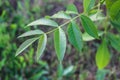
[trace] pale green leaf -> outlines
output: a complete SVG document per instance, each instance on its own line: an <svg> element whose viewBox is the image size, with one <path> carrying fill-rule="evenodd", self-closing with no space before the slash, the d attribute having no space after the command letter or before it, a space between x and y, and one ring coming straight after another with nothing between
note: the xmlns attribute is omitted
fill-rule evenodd
<svg viewBox="0 0 120 80"><path fill-rule="evenodd" d="M74 72L73 68L74 70L74 66L72 65L70 66L64 70L63 75L65 76L72 72L73 70Z"/></svg>
<svg viewBox="0 0 120 80"><path fill-rule="evenodd" d="M67 6L66 13L69 14L78 14L78 11L75 5L74 4L70 4Z"/></svg>
<svg viewBox="0 0 120 80"><path fill-rule="evenodd" d="M43 25L49 26L58 27L58 24L54 21L49 19L43 18L36 20L27 25L28 26Z"/></svg>
<svg viewBox="0 0 120 80"><path fill-rule="evenodd" d="M45 49L47 41L47 36L48 35L44 34L42 35L41 35L39 40L37 50L36 55L38 61L39 59L43 53Z"/></svg>
<svg viewBox="0 0 120 80"><path fill-rule="evenodd" d="M90 16L90 19L93 21L103 20L107 18L106 17L105 18L101 12L100 10L99 12L98 12L95 14Z"/></svg>
<svg viewBox="0 0 120 80"><path fill-rule="evenodd" d="M82 34L83 41L90 41L95 40L95 38L91 36L87 33L86 32ZM98 36L102 36L104 33L105 32L100 32L99 31Z"/></svg>
<svg viewBox="0 0 120 80"><path fill-rule="evenodd" d="M26 32L19 36L18 38L29 36L36 35L40 34L38 35L45 33L43 31L39 30L33 30Z"/></svg>
<svg viewBox="0 0 120 80"><path fill-rule="evenodd" d="M96 62L98 69L103 69L104 68L109 64L110 60L110 55L107 45L106 40L103 40L102 44L100 45L97 51L96 56Z"/></svg>
<svg viewBox="0 0 120 80"><path fill-rule="evenodd" d="M80 30L78 25L73 21L74 22L72 22L69 24L67 32L68 32L68 38L71 44L79 51L81 51L81 50L83 46L82 34Z"/></svg>
<svg viewBox="0 0 120 80"><path fill-rule="evenodd" d="M32 38L30 39L29 39L22 43L18 49L16 53L16 57L18 55L27 48L34 42L39 38Z"/></svg>
<svg viewBox="0 0 120 80"><path fill-rule="evenodd" d="M62 11L61 11L57 13L52 16L51 18L55 18L66 19L71 19L71 17L69 15Z"/></svg>
<svg viewBox="0 0 120 80"><path fill-rule="evenodd" d="M88 17L84 15L79 16L81 17L81 21L82 25L87 33L93 37L98 39L99 37L98 38L98 33L97 29L92 20Z"/></svg>
<svg viewBox="0 0 120 80"><path fill-rule="evenodd" d="M64 31L60 28L58 29L54 32L54 44L56 53L59 61L62 62L62 60L63 60L66 49L66 37Z"/></svg>

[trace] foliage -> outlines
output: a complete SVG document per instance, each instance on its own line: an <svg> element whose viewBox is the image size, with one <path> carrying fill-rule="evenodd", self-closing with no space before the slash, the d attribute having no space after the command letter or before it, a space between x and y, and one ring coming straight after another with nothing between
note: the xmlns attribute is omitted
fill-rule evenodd
<svg viewBox="0 0 120 80"><path fill-rule="evenodd" d="M68 35L68 38L70 42L77 50L81 52L83 47L83 39L81 31L78 26L78 23L74 21L78 18L80 18L80 21L86 33L88 33L88 35L96 39L102 40L102 42L97 51L96 56L96 63L99 71L103 69L109 64L111 55L109 51L107 46L110 46L106 43L110 42L113 47L117 50L119 51L118 46L119 48L119 44L116 40L114 36L115 35L108 35L108 32L111 32L108 29L109 25L111 27L120 27L119 25L120 19L119 15L120 11L120 1L118 0L113 1L109 0L104 0L97 3L99 4L95 5L95 0L84 0L83 2L84 12L82 13L78 13L77 8L72 4L68 5L66 11L61 11L57 13L52 16L47 17L49 18L41 19L37 20L32 22L33 23L28 24L28 26L43 25L55 27L57 27L48 32L43 32L43 34L40 34L40 38L39 43L41 44L38 44L38 48L40 51L40 53L37 52L36 56L37 54L41 55L44 49L46 44L46 37L45 42L43 42L44 38L42 37L43 35L47 36L47 34L54 32L54 43L56 54L61 65L60 66L62 65L63 58L65 54L67 42L66 44L66 37L65 33L62 29L63 26L67 26L69 23L67 31ZM100 7L105 4L102 3L106 2L107 9L108 11L108 15L106 15L103 19L102 23L105 23L105 25L103 25L104 32L103 35L98 36L99 34L97 33L99 33L97 29L99 25L95 25L93 21L95 21L98 19L94 20L91 20L90 17L91 15L95 15L97 14L96 18L98 18L99 14L99 12L102 14L102 12L99 11L101 10ZM54 20L50 20L53 19L64 19L69 20L63 24L59 26L58 25ZM22 47L22 49L20 45L19 51L21 49L22 51L26 48L23 48L26 47L28 47L29 44L28 45L24 45L24 47ZM96 9L98 10L94 13L90 13L95 10L96 10ZM32 43L32 41L28 42L27 40L27 44L28 43ZM98 78L101 80L101 79L103 80L105 78ZM108 24L108 22L113 22L110 24ZM62 71L61 67L60 70ZM18 54L18 53L19 52L15 53ZM64 72L60 73L61 74ZM106 24L105 22L106 20ZM100 31L102 31L101 29ZM31 34L32 36L32 33ZM107 35L109 36L106 36Z"/></svg>
<svg viewBox="0 0 120 80"><path fill-rule="evenodd" d="M11 3L7 0L2 1L0 0L0 9L1 7L0 14L0 49L0 61L1 59L0 66L0 78L4 80L14 79L21 80L25 79L34 80L46 80L53 79L53 76L55 80L62 79L68 80L69 78L73 80L77 80L76 79L74 75L76 70L78 70L73 64L77 63L69 61L71 65L67 65L67 68L64 64L63 66L64 59L69 60L64 58L67 51L71 52L71 48L73 48L67 43L70 43L76 50L77 51L73 54L76 55L78 59L80 55L81 56L80 58L89 62L89 59L84 58L84 56L88 56L91 54L84 54L82 53L86 50L86 53L90 53L86 49L86 45L84 44L91 43L90 41L94 41L93 45L95 45L95 51L91 50L94 55L97 69L96 76L96 80L104 80L106 76L106 74L110 74L110 71L105 68L109 68L109 64L114 54L111 50L111 49L115 50L119 52L120 51L119 47L120 47L119 43L120 39L119 35L120 29L120 0L84 0L83 3L83 8L84 12L80 13L77 8L75 4L69 4L66 6L66 10L59 11L54 14L50 16L46 16L37 20L34 20L42 15L39 14L43 11L43 15L45 15L44 13L46 9L41 9L39 5L35 5L38 3L36 2L35 4L31 3L31 0L20 1L20 0L16 1L17 7ZM57 70L57 72L55 72L49 69L51 66L53 67L57 65L52 63L50 67L45 61L39 60L42 55L44 56L47 50L45 48L47 45L47 43L51 45L48 46L50 46L54 45L55 50L59 63ZM80 80L84 80L88 79L86 77L90 74L87 72L81 72L81 69L85 69L83 68L87 66L81 64L80 67L80 71L79 76ZM51 33L55 34L53 36L54 42L50 43L48 43L50 38L48 38ZM17 50L17 45L18 45L23 41L24 41L21 45ZM60 24L59 25L59 21L63 21L65 23ZM106 9L104 12L103 6L106 6L107 11ZM31 21L33 21L26 26L24 25ZM52 7L47 5L47 8L49 9ZM38 42L37 47L37 51L36 48L36 41ZM16 58L14 52L17 51L16 54L17 58ZM45 30L48 29L53 29L49 31ZM14 38L17 37L22 39L16 39ZM34 53L36 53L36 57L34 57ZM19 35L23 32L26 32L21 35ZM18 56L17 55L23 55L24 53L24 56ZM23 38L27 39L25 42ZM35 49L31 48L35 46ZM55 75L51 75L52 72ZM75 53L79 53L81 54L75 54ZM66 28L68 29L64 28L63 27L68 27ZM26 49L29 47L29 50ZM46 14L50 14L49 12ZM98 46L98 50L96 49ZM52 59L51 56L50 59ZM34 61L37 60L37 62ZM79 66L79 64L76 65ZM33 44L35 45L30 45ZM93 48L92 46L91 49Z"/></svg>

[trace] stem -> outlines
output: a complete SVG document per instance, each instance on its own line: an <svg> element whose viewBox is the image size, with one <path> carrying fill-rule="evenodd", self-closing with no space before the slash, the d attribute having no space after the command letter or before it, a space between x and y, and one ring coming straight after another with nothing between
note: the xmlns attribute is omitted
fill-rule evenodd
<svg viewBox="0 0 120 80"><path fill-rule="evenodd" d="M48 34L49 34L53 32L59 28L64 26L71 22L72 21L78 18L78 16L79 18L81 14L78 14L78 15L68 21L54 29L48 32L45 33Z"/></svg>

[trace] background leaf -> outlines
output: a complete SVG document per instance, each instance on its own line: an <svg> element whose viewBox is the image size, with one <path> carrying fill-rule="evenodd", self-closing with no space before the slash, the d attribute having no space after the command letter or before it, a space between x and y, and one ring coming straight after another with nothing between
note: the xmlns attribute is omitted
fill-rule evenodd
<svg viewBox="0 0 120 80"><path fill-rule="evenodd" d="M43 25L49 26L58 27L58 24L54 21L49 19L43 18L41 19L39 19L34 21L27 25L28 26Z"/></svg>
<svg viewBox="0 0 120 80"><path fill-rule="evenodd" d="M68 38L71 44L79 51L81 51L81 50L83 46L82 34L77 24L73 21L69 24L67 31L68 33Z"/></svg>
<svg viewBox="0 0 120 80"><path fill-rule="evenodd" d="M91 8L92 10L92 6L93 8L95 4L95 0L83 0L84 12L86 12L90 11Z"/></svg>
<svg viewBox="0 0 120 80"><path fill-rule="evenodd" d="M90 18L84 15L79 16L81 17L81 21L82 25L87 33L93 37L98 39L99 37L98 36L98 32L95 25L94 24Z"/></svg>
<svg viewBox="0 0 120 80"><path fill-rule="evenodd" d="M40 57L43 53L43 52L45 49L47 41L47 36L48 35L45 34L41 35L39 40L37 50L36 55L38 61Z"/></svg>
<svg viewBox="0 0 120 80"><path fill-rule="evenodd" d="M119 52L120 52L120 36L109 33L109 35L107 35L110 42L113 48Z"/></svg>
<svg viewBox="0 0 120 80"><path fill-rule="evenodd" d="M16 57L18 55L28 47L39 38L32 38L30 39L29 39L22 43L18 49L16 53Z"/></svg>
<svg viewBox="0 0 120 80"><path fill-rule="evenodd" d="M110 9L110 15L113 20L116 20L120 18L120 0L119 0L115 2L114 2Z"/></svg>
<svg viewBox="0 0 120 80"><path fill-rule="evenodd" d="M110 61L110 54L108 49L107 46L106 40L103 40L102 44L100 45L97 51L96 56L96 62L98 69L102 69L108 65Z"/></svg>
<svg viewBox="0 0 120 80"><path fill-rule="evenodd" d="M66 37L64 31L60 28L58 29L54 32L54 44L56 53L58 58L61 63L62 61L63 60L66 49Z"/></svg>
<svg viewBox="0 0 120 80"><path fill-rule="evenodd" d="M64 70L63 75L65 76L69 74L73 71L74 71L74 66L72 65L70 66L65 69Z"/></svg>
<svg viewBox="0 0 120 80"><path fill-rule="evenodd" d="M101 70L97 70L96 79L97 80L105 80L105 78L106 74L110 72L111 71L103 69Z"/></svg>
<svg viewBox="0 0 120 80"><path fill-rule="evenodd" d="M18 38L23 37L35 35L36 35L40 34L38 35L45 33L43 31L39 30L33 30L26 32L19 36Z"/></svg>
<svg viewBox="0 0 120 80"><path fill-rule="evenodd" d="M106 4L106 6L108 10L109 11L113 4L117 1L119 0L105 0Z"/></svg>

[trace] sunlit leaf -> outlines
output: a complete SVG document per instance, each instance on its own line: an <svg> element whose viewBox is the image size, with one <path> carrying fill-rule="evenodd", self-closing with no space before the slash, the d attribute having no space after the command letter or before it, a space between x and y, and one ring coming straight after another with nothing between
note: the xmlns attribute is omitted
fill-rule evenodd
<svg viewBox="0 0 120 80"><path fill-rule="evenodd" d="M56 53L59 61L62 61L63 60L66 49L66 37L64 31L60 28L58 29L54 32L54 44Z"/></svg>
<svg viewBox="0 0 120 80"><path fill-rule="evenodd" d="M87 33L86 32L82 34L83 41L90 41L95 40L95 38L91 36ZM105 32L98 32L98 36L102 36L104 33Z"/></svg>
<svg viewBox="0 0 120 80"><path fill-rule="evenodd" d="M39 59L43 53L43 52L45 49L47 41L47 36L48 35L45 34L41 35L39 40L37 50L36 55L38 61Z"/></svg>
<svg viewBox="0 0 120 80"><path fill-rule="evenodd" d="M52 16L51 18L55 18L66 19L71 19L71 17L62 11L61 11L57 13Z"/></svg>
<svg viewBox="0 0 120 80"><path fill-rule="evenodd" d="M109 64L110 60L110 55L107 45L106 40L103 40L102 44L100 45L97 51L96 56L96 62L98 69L103 69L104 68Z"/></svg>
<svg viewBox="0 0 120 80"><path fill-rule="evenodd" d="M63 75L65 76L72 72L74 68L74 66L70 65L72 66L70 66L64 70Z"/></svg>
<svg viewBox="0 0 120 80"><path fill-rule="evenodd" d="M33 30L26 32L19 36L18 38L29 36L36 35L40 34L38 35L45 33L43 31L39 30Z"/></svg>
<svg viewBox="0 0 120 80"><path fill-rule="evenodd" d="M29 39L22 43L18 49L16 53L16 57L18 55L27 48L34 42L39 38L32 38L30 39Z"/></svg>
<svg viewBox="0 0 120 80"><path fill-rule="evenodd" d="M43 18L41 19L39 19L34 21L27 25L28 26L43 25L49 26L58 27L58 24L54 21L49 19Z"/></svg>

